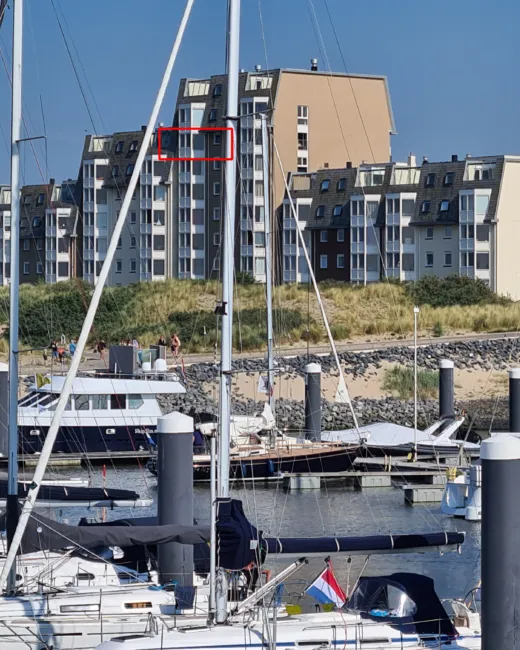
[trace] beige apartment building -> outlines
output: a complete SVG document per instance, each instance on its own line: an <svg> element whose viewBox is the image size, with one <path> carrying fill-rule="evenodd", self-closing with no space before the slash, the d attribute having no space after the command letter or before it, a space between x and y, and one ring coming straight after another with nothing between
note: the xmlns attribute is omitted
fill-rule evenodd
<svg viewBox="0 0 520 650"><path fill-rule="evenodd" d="M274 208L273 231L280 236L282 229L277 217L285 192L284 179L291 171L308 172L376 160L391 160L391 136L395 131L386 77L322 73L316 70L281 69L264 71L257 65L254 71L240 73L239 106L239 124L237 128L237 162L238 166L236 259L238 271L252 274L257 281L265 281L266 264L264 194L263 155L269 155L271 204ZM223 163L215 160L203 161L182 160L174 163L172 176L174 225L173 230L173 274L181 278L206 278L217 274L219 269L222 214ZM226 112L226 75L220 75L201 80L181 79L173 124L177 127L224 127ZM176 149L180 158L213 158L224 155L225 137L217 131L201 130L175 134L178 139ZM268 114L270 125L270 144L266 153L262 148L260 113ZM283 242L277 239L275 259L281 259ZM275 142L284 168L282 173L274 151ZM281 263L274 266L281 274Z"/></svg>

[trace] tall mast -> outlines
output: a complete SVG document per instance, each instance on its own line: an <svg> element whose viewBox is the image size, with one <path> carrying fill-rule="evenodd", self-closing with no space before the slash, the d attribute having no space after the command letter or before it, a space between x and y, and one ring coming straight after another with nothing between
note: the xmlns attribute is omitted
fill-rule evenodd
<svg viewBox="0 0 520 650"><path fill-rule="evenodd" d="M219 417L218 480L218 497L223 498L229 497L230 449L232 365L233 290L235 226L236 172L236 126L238 117L239 49L240 14L240 0L228 0L227 49L227 96L226 119L226 138L225 188L224 201L222 285L222 309ZM225 572L220 568L215 584L210 587L215 589L216 623L224 623L227 618L227 580Z"/></svg>
<svg viewBox="0 0 520 650"><path fill-rule="evenodd" d="M18 347L19 325L19 243L20 221L20 196L21 192L20 175L20 151L22 108L22 76L23 0L13 0L12 87L11 161L11 229L10 252L10 312L9 335L9 395L8 418L8 486L7 509L7 536L8 548L11 546L18 521L18 430L17 423L18 401ZM14 562L8 575L7 590L13 592L16 585L16 564Z"/></svg>
<svg viewBox="0 0 520 650"><path fill-rule="evenodd" d="M273 414L275 414L274 379L273 324L272 271L272 241L271 222L270 199L269 176L269 156L267 118L267 114L261 114L262 134L263 166L264 198L264 223L266 258L266 291L267 313L267 351L268 373L268 402Z"/></svg>
<svg viewBox="0 0 520 650"><path fill-rule="evenodd" d="M227 89L226 128L231 130L226 131L226 153L223 240L222 304L220 384L219 417L220 432L218 474L218 497L229 497L229 468L230 432L232 369L233 286L235 230L236 168L236 127L238 111L239 55L240 0L228 0L227 74L228 78Z"/></svg>

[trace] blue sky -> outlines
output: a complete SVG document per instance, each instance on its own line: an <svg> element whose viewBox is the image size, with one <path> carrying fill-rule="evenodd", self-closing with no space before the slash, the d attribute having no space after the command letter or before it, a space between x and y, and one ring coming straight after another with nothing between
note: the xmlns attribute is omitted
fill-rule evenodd
<svg viewBox="0 0 520 650"><path fill-rule="evenodd" d="M374 0L356 3L352 0L327 0L350 73L385 74L388 78L398 135L393 138L394 159L403 160L409 152L435 159L449 159L452 153L473 154L520 153L520 121L517 114L520 101L520 56L517 49L520 26L520 3L513 0L434 0ZM54 0L57 10L63 13L93 93L87 92L97 132L131 130L146 123L184 5L184 0ZM84 135L93 129L59 31L51 0L25 0L24 114L32 136L44 133L40 96L46 125L48 175L60 179L77 176ZM256 63L266 64L259 14L259 3L263 17L269 67L308 68L310 57L319 57L321 70L325 67L310 16L308 0L242 0L241 67L251 70ZM204 77L224 71L226 0L197 0L161 116L165 124L171 121L179 77ZM6 141L10 132L10 91L3 65L0 70L0 183L10 180ZM345 70L330 24L323 0L312 0L333 72ZM24 183L41 182L41 176L27 145L23 167ZM10 63L12 11L8 12L0 33L0 47ZM44 147L35 142L41 168L45 171Z"/></svg>

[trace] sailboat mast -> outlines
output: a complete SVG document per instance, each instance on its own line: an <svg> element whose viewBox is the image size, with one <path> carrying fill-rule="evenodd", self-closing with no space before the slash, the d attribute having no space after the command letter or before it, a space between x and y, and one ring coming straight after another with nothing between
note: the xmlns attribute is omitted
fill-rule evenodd
<svg viewBox="0 0 520 650"><path fill-rule="evenodd" d="M272 241L271 222L270 201L268 139L267 114L261 114L262 134L263 166L264 196L264 223L266 258L266 291L267 313L267 351L268 373L268 402L274 416L275 413L274 383L273 320L273 304L272 291L273 287L272 270Z"/></svg>
<svg viewBox="0 0 520 650"><path fill-rule="evenodd" d="M13 0L12 86L11 160L11 228L10 251L10 310L9 333L9 391L8 414L8 486L7 509L7 541L10 548L15 533L18 517L18 430L17 423L18 401L18 347L19 325L19 263L20 203L21 186L20 177L20 149L22 114L23 0ZM7 588L9 592L13 592L16 584L16 567L14 562L8 576Z"/></svg>
<svg viewBox="0 0 520 650"><path fill-rule="evenodd" d="M226 118L226 150L223 237L221 352L220 377L219 421L220 433L218 456L218 495L225 498L229 496L231 394L232 376L233 285L235 234L236 172L236 129L238 110L239 56L240 0L228 0L227 77L228 75Z"/></svg>

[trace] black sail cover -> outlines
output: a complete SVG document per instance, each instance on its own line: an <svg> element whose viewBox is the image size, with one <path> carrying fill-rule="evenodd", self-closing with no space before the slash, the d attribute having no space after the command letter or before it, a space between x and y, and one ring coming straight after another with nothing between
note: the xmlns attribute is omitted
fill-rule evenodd
<svg viewBox="0 0 520 650"><path fill-rule="evenodd" d="M217 499L217 562L220 567L230 570L241 570L253 562L261 565L267 554L296 554L300 556L319 553L328 554L338 552L346 553L359 552L373 553L393 551L397 553L409 550L423 551L429 548L434 549L448 545L461 545L464 541L464 533L449 532L390 536L384 535L364 537L274 538L267 538L246 518L241 501L230 499ZM154 545L173 542L189 545L207 544L210 540L210 527L197 525L128 525L127 521L119 525L105 525L73 526L53 521L33 511L22 541L22 553L28 553L43 550L56 551L72 547L87 550L112 546L123 547ZM3 515L0 524L5 531L5 515Z"/></svg>

